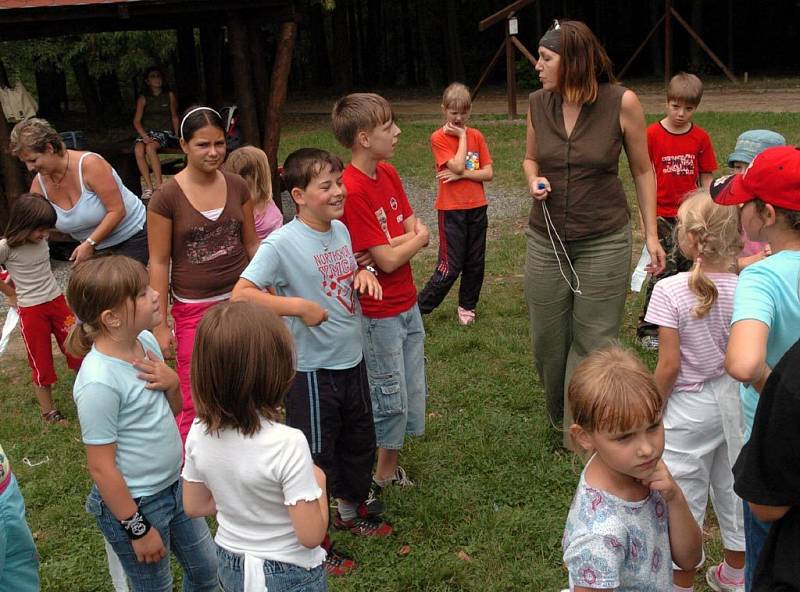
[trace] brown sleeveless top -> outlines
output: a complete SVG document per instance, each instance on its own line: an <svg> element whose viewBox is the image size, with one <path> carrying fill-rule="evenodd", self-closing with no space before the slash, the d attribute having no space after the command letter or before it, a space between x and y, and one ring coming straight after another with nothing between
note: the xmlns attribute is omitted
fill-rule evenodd
<svg viewBox="0 0 800 592"><path fill-rule="evenodd" d="M536 137L536 160L539 166L539 175L548 178L552 190L546 201L551 218L560 237L564 240L577 240L605 235L621 228L629 221L630 215L626 196L618 175L619 156L623 146L623 136L619 121L622 96L627 89L622 86L604 83L600 85L597 100L593 103L583 105L571 135L567 136L564 124L562 108L563 99L560 94L542 90L532 93L529 98L529 107ZM547 235L541 202L534 200L529 219L530 228Z"/></svg>

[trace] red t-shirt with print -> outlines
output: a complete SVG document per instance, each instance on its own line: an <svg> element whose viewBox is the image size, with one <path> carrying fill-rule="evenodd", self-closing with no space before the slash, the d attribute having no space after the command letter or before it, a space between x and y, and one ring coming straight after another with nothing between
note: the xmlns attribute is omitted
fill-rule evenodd
<svg viewBox="0 0 800 592"><path fill-rule="evenodd" d="M438 184L438 194L435 206L437 210L453 210L478 208L487 205L483 183L467 179L461 179L447 183L440 180ZM467 150L465 166L467 170L478 170L492 164L491 156L483 136L479 130L467 126ZM443 128L439 127L431 136L431 146L437 172L446 168L447 161L454 157L458 150L459 138L444 133Z"/></svg>
<svg viewBox="0 0 800 592"><path fill-rule="evenodd" d="M363 251L376 246L389 244L389 239L405 234L404 221L414 214L395 168L387 163L378 163L375 178L371 178L350 163L344 170L343 179L347 192L343 220L350 233L354 252ZM386 318L405 312L416 303L417 295L410 264L406 263L391 273L378 272L378 279L383 291L383 298L380 302L366 295L359 297L363 316L374 318Z"/></svg>
<svg viewBox="0 0 800 592"><path fill-rule="evenodd" d="M648 126L647 133L649 156L655 170L657 186L657 216L675 217L685 195L698 188L699 174L704 173L713 173L717 167L716 158L710 138L702 128L693 124L689 131L677 135L666 130L659 121Z"/></svg>

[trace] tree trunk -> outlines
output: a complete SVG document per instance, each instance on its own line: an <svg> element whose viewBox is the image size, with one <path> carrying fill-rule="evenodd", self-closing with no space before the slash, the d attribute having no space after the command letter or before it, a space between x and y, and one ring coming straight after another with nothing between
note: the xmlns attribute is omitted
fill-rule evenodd
<svg viewBox="0 0 800 592"><path fill-rule="evenodd" d="M663 49L664 30L662 25L659 31L653 37L650 43L650 63L653 64L653 73L660 78L664 76ZM664 4L663 0L650 0L649 5L650 27L653 27L663 13L664 8Z"/></svg>
<svg viewBox="0 0 800 592"><path fill-rule="evenodd" d="M90 74L86 63L82 56L78 55L72 58L71 65L82 97L88 120L94 122L103 122L102 106L97 93L97 89L94 81Z"/></svg>
<svg viewBox="0 0 800 592"><path fill-rule="evenodd" d="M410 86L416 86L418 83L418 61L414 49L412 25L412 15L410 11L409 0L401 0L400 4L402 15L403 51L403 61L405 65L407 74L406 84Z"/></svg>
<svg viewBox="0 0 800 592"><path fill-rule="evenodd" d="M343 94L353 89L353 74L354 66L352 48L354 47L347 20L348 14L352 9L349 2L339 0L332 14L332 41L329 53L337 56L337 72L332 83L338 94Z"/></svg>
<svg viewBox="0 0 800 592"><path fill-rule="evenodd" d="M4 196L0 201L0 227L5 228L8 218L8 211L15 198L26 190L24 175L18 159L11 155L9 144L10 127L4 115L0 109L0 162L0 170L2 175L3 189Z"/></svg>
<svg viewBox="0 0 800 592"><path fill-rule="evenodd" d="M688 35L690 47L690 69L694 72L700 72L705 61L703 49ZM691 11L690 20L691 26L702 38L703 34L703 4L702 0L694 0L691 4Z"/></svg>
<svg viewBox="0 0 800 592"><path fill-rule="evenodd" d="M458 11L455 0L446 0L445 7L445 51L447 58L448 76L449 80L465 81L465 74L458 34ZM502 26L507 26L504 22Z"/></svg>
<svg viewBox="0 0 800 592"><path fill-rule="evenodd" d="M223 31L220 27L207 26L200 28L200 35L205 87L205 98L206 104L218 109L223 106L225 99L223 91L222 74L223 37Z"/></svg>
<svg viewBox="0 0 800 592"><path fill-rule="evenodd" d="M193 27L180 27L176 30L177 44L178 67L175 73L176 77L177 96L179 103L179 111L185 110L188 106L199 103L200 95L197 82L199 78L194 32Z"/></svg>
<svg viewBox="0 0 800 592"><path fill-rule="evenodd" d="M258 126L258 119L254 96L254 92L248 48L248 36L246 24L241 12L232 12L229 17L228 29L233 83L239 115L239 123L244 143L258 146L262 143Z"/></svg>
<svg viewBox="0 0 800 592"><path fill-rule="evenodd" d="M433 25L434 20L432 13L433 8L430 3L417 4L417 32L419 36L419 40L418 47L422 56L423 74L426 85L430 88L434 89L441 86L441 65L437 58L432 53L428 34L429 30L429 25Z"/></svg>
<svg viewBox="0 0 800 592"><path fill-rule="evenodd" d="M102 97L102 105L106 121L111 121L118 120L122 117L127 120L132 119L132 115L134 108L133 104L123 106L122 99L119 87L119 82L115 72L110 72L101 75L98 79L98 88L99 96Z"/></svg>
<svg viewBox="0 0 800 592"><path fill-rule="evenodd" d="M292 21L281 23L275 54L275 59L271 76L270 91L267 113L267 126L265 130L263 147L272 166L274 195L280 196L280 189L277 173L277 156L280 138L281 126L281 116L287 92L288 80L297 33L297 24ZM282 208L280 197L275 203Z"/></svg>
<svg viewBox="0 0 800 592"><path fill-rule="evenodd" d="M360 25L361 16L362 12L359 6L360 0L349 0L348 9L348 17L350 40L350 47L354 49L352 53L353 60L352 64L353 76L353 84L360 84L364 78L364 69L362 55L362 37Z"/></svg>
<svg viewBox="0 0 800 592"><path fill-rule="evenodd" d="M312 85L317 88L330 88L332 81L332 68L329 59L329 54L327 46L323 20L326 11L323 8L321 3L316 3L311 6L308 20L308 24L310 35L312 42L310 61L312 74Z"/></svg>
<svg viewBox="0 0 800 592"><path fill-rule="evenodd" d="M0 87L6 88L10 87L10 83L7 72L2 59L0 59Z"/></svg>
<svg viewBox="0 0 800 592"><path fill-rule="evenodd" d="M266 126L267 114L266 115L267 103L266 98L269 93L269 77L267 68L269 63L266 50L265 37L265 33L259 25L250 25L248 28L248 33L253 84L256 98L254 102L256 107L257 121L256 125L258 130L264 130Z"/></svg>
<svg viewBox="0 0 800 592"><path fill-rule="evenodd" d="M46 63L40 63L35 66L34 76L38 100L38 115L48 120L61 115L60 91L56 86L58 82L56 75L56 69L52 64Z"/></svg>

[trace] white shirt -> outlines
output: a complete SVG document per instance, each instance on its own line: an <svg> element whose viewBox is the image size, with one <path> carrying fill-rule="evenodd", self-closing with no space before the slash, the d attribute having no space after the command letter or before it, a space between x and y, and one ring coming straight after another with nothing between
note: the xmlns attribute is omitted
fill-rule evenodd
<svg viewBox="0 0 800 592"><path fill-rule="evenodd" d="M260 431L252 437L245 437L235 430L221 430L218 436L207 433L205 425L196 418L187 437L183 478L191 482L202 482L211 492L216 502L218 527L214 542L233 553L255 556L263 560L281 561L310 569L321 564L327 553L320 547L309 549L300 544L294 531L287 507L301 501L315 501L323 494L314 477L312 459L305 436L299 430L264 419Z"/></svg>

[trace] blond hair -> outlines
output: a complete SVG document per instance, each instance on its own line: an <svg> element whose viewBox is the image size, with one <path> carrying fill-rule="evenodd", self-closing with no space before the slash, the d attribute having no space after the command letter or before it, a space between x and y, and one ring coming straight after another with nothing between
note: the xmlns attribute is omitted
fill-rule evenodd
<svg viewBox="0 0 800 592"><path fill-rule="evenodd" d="M353 148L358 133L362 131L370 131L395 119L390 103L383 97L374 93L352 93L338 100L332 110L332 125L335 138L340 144L349 149Z"/></svg>
<svg viewBox="0 0 800 592"><path fill-rule="evenodd" d="M255 210L259 210L273 199L270 165L266 153L261 149L251 146L246 146L235 149L229 156L223 166L226 171L240 175L247 183Z"/></svg>
<svg viewBox="0 0 800 592"><path fill-rule="evenodd" d="M703 83L696 75L684 72L680 72L672 77L667 87L667 101L679 101L693 107L697 107L701 100L703 93Z"/></svg>
<svg viewBox="0 0 800 592"><path fill-rule="evenodd" d="M640 425L655 423L660 417L666 400L656 386L653 377L636 355L618 345L611 345L591 353L576 367L568 386L568 402L574 423L588 432L620 433L628 431Z"/></svg>
<svg viewBox="0 0 800 592"><path fill-rule="evenodd" d="M693 312L698 318L707 314L713 306L718 296L716 285L703 271L701 263L706 262L718 265L729 265L733 272L736 258L742 247L742 242L738 212L738 208L717 205L706 191L698 190L688 195L680 206L677 215L681 230L696 242L697 253L690 273L689 288L698 298L698 303Z"/></svg>
<svg viewBox="0 0 800 592"><path fill-rule="evenodd" d="M47 120L40 118L29 118L16 124L10 134L9 142L11 154L18 157L25 150L35 153L44 153L50 144L57 155L63 155L66 149L62 138Z"/></svg>
<svg viewBox="0 0 800 592"><path fill-rule="evenodd" d="M463 110L467 110L471 109L471 96L468 87L459 82L453 82L443 91L442 106L444 109Z"/></svg>
<svg viewBox="0 0 800 592"><path fill-rule="evenodd" d="M129 257L118 255L98 256L80 263L74 267L66 291L66 297L70 307L80 321L73 326L66 340L66 348L69 353L77 357L83 357L90 351L96 337L103 334L105 330L101 321L102 312L115 309L128 301L134 302L141 291L149 285L148 272L141 263Z"/></svg>

